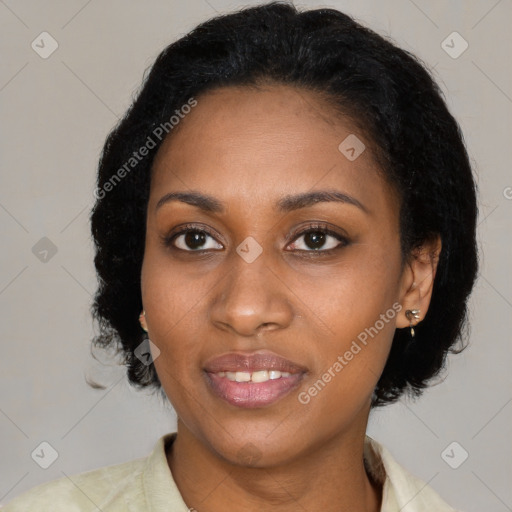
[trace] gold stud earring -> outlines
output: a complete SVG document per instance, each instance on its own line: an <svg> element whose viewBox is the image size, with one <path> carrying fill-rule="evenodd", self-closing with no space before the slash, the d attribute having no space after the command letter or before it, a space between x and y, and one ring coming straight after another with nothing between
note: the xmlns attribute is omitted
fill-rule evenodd
<svg viewBox="0 0 512 512"><path fill-rule="evenodd" d="M410 327L411 337L414 338L415 336L415 332L413 326L413 319L418 320L420 319L419 312L420 314L420 310L412 309L414 310L406 310L405 313L406 318L410 321Z"/></svg>
<svg viewBox="0 0 512 512"><path fill-rule="evenodd" d="M145 332L148 332L145 316L145 310L143 310L139 316L139 322L142 328Z"/></svg>

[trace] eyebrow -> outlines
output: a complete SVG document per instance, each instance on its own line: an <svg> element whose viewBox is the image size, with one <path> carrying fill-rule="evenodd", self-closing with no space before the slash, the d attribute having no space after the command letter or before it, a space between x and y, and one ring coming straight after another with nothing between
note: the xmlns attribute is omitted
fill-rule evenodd
<svg viewBox="0 0 512 512"><path fill-rule="evenodd" d="M335 190L320 190L301 193L296 195L289 195L285 196L276 202L275 207L279 212L284 213L308 207L321 202L334 202L352 205L360 209L366 213L370 211L357 199L345 193ZM171 192L163 196L158 202L155 208L156 211L165 204L174 201L179 201L198 208L209 213L225 213L225 208L221 202L212 196L195 191L188 192Z"/></svg>

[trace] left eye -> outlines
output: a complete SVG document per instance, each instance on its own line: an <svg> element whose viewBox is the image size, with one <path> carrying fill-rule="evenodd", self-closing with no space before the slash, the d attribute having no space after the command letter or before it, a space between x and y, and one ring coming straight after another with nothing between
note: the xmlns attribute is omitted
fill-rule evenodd
<svg viewBox="0 0 512 512"><path fill-rule="evenodd" d="M296 249L311 252L317 251L326 252L339 247L347 245L348 242L346 238L336 233L324 228L313 228L302 232L294 239L293 248ZM302 237L304 240L301 244L297 244L297 240L300 240Z"/></svg>

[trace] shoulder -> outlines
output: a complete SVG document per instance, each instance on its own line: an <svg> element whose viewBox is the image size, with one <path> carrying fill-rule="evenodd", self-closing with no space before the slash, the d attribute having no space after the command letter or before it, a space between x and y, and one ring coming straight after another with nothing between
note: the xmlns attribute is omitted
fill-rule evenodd
<svg viewBox="0 0 512 512"><path fill-rule="evenodd" d="M15 498L2 508L2 512L72 512L96 510L101 510L108 505L109 512L137 510L143 510L144 500L142 477L146 458L141 458L119 464L108 466L75 475L66 476L36 486Z"/></svg>
<svg viewBox="0 0 512 512"><path fill-rule="evenodd" d="M384 446L367 436L365 444L365 457L368 461L370 471L383 485L383 512L394 512L399 510L410 512L430 512L434 510L438 512L458 512L442 499L437 492L422 480L413 475L398 463Z"/></svg>

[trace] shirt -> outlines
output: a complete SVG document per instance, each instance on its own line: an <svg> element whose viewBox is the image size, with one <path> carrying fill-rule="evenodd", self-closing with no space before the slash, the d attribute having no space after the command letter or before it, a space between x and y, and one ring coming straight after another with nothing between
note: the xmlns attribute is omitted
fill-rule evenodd
<svg viewBox="0 0 512 512"><path fill-rule="evenodd" d="M41 484L16 497L3 508L2 512L93 512L99 510L103 512L188 512L195 508L188 508L184 501L174 480L167 461L166 450L176 437L177 431L164 435L157 441L152 452L146 457L136 459L120 464L108 466ZM383 487L381 512L457 512L444 502L435 491L419 479L412 475L395 461L387 449L367 435L364 444L364 459L367 470Z"/></svg>

